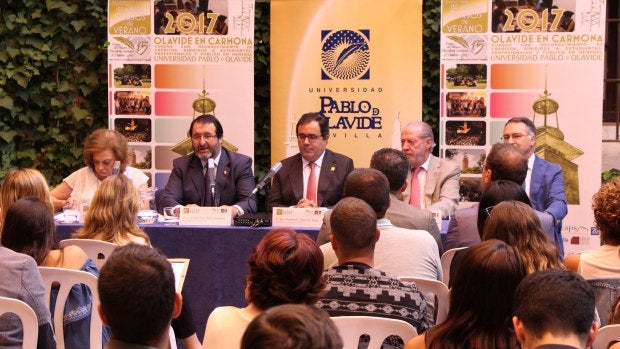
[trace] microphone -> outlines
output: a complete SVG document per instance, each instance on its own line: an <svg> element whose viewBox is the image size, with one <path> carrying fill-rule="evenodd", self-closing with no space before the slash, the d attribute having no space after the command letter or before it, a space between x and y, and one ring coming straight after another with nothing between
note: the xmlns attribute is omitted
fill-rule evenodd
<svg viewBox="0 0 620 349"><path fill-rule="evenodd" d="M213 207L216 206L215 203L215 166L213 158L209 158L208 161L208 171L209 179L211 194L211 201L210 205Z"/></svg>
<svg viewBox="0 0 620 349"><path fill-rule="evenodd" d="M273 165L273 166L263 178L261 178L252 192L251 195L255 194L266 185L267 181L268 181L280 170L282 166L281 162L277 162L277 163Z"/></svg>

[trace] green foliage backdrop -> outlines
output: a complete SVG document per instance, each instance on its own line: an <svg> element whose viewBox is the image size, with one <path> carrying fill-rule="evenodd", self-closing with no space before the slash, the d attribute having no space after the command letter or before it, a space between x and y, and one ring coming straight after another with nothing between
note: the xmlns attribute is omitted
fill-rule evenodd
<svg viewBox="0 0 620 349"><path fill-rule="evenodd" d="M107 83L106 16L107 0L0 0L0 71L0 179L12 167L35 167L43 172L51 185L56 185L67 175L82 166L82 143L85 136L93 130L108 125ZM270 139L269 2L258 0L256 6L255 54L255 175L260 178L270 167ZM438 120L439 13L440 0L424 1L423 64L423 118L437 130Z"/></svg>

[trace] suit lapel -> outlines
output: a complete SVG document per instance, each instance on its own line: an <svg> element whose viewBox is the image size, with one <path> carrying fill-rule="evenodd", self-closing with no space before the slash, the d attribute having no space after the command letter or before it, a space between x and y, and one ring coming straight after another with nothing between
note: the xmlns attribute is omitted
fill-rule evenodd
<svg viewBox="0 0 620 349"><path fill-rule="evenodd" d="M189 175L198 195L199 200L204 190L204 176L202 164L199 158L194 155L190 163L190 173Z"/></svg>
<svg viewBox="0 0 620 349"><path fill-rule="evenodd" d="M333 175L336 169L336 163L335 159L333 155L330 150L325 150L325 154L321 165L321 169L319 177L319 183L317 191L317 206L321 208L324 200L324 196L328 191L329 186Z"/></svg>
<svg viewBox="0 0 620 349"><path fill-rule="evenodd" d="M294 159L294 163L290 172L287 179L290 183L295 200L296 203L304 197L303 186L303 166L301 154L298 153Z"/></svg>
<svg viewBox="0 0 620 349"><path fill-rule="evenodd" d="M541 193L543 189L543 179L547 164L541 160L537 155L535 158L532 170L530 181L530 188L529 192L530 194L530 199L535 209L540 210L541 205L538 200L540 196L539 193ZM532 190L533 187L536 190Z"/></svg>
<svg viewBox="0 0 620 349"><path fill-rule="evenodd" d="M438 178L440 178L439 173L439 163L437 158L431 154L427 173L424 191L424 198L421 198L421 200L425 200L426 197L432 197L436 187Z"/></svg>
<svg viewBox="0 0 620 349"><path fill-rule="evenodd" d="M221 190L226 187L226 183L228 182L228 178L231 174L230 159L226 150L223 147L221 150L221 154L219 162L217 165L216 180L216 198L217 198L216 202L219 203L219 199L221 195Z"/></svg>

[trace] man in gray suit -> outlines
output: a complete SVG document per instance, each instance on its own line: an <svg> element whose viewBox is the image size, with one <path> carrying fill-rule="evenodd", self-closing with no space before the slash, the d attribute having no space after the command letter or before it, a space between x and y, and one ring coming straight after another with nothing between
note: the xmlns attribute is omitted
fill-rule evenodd
<svg viewBox="0 0 620 349"><path fill-rule="evenodd" d="M460 198L459 189L460 167L453 163L434 156L431 152L435 144L431 126L421 121L415 121L407 124L401 131L401 146L409 161L410 172L407 178L409 189L404 191L402 197L403 201L417 207L425 209L441 211L442 218L448 218L456 209ZM412 190L417 191L418 197L412 197Z"/></svg>
<svg viewBox="0 0 620 349"><path fill-rule="evenodd" d="M513 182L521 186L527 173L527 159L514 147L508 144L497 143L493 145L491 150L487 156L483 170L481 182L481 188L484 198L484 193L491 183L503 180ZM481 241L481 234L478 229L479 204L476 204L468 208L456 210L451 218L448 228L446 237L445 250L460 247L467 247L475 245ZM554 226L552 217L537 211L542 227L546 234L550 242L555 243L554 234Z"/></svg>

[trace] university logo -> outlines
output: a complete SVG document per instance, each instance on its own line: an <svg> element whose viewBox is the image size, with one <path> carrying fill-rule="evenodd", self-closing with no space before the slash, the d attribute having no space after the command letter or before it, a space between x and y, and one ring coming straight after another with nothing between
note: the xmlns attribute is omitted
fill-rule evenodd
<svg viewBox="0 0 620 349"><path fill-rule="evenodd" d="M321 77L322 80L368 80L370 77L370 66L369 68L370 57L369 40L370 34L370 30L340 30L336 31L322 30L321 35L322 44L321 55L322 62Z"/></svg>

